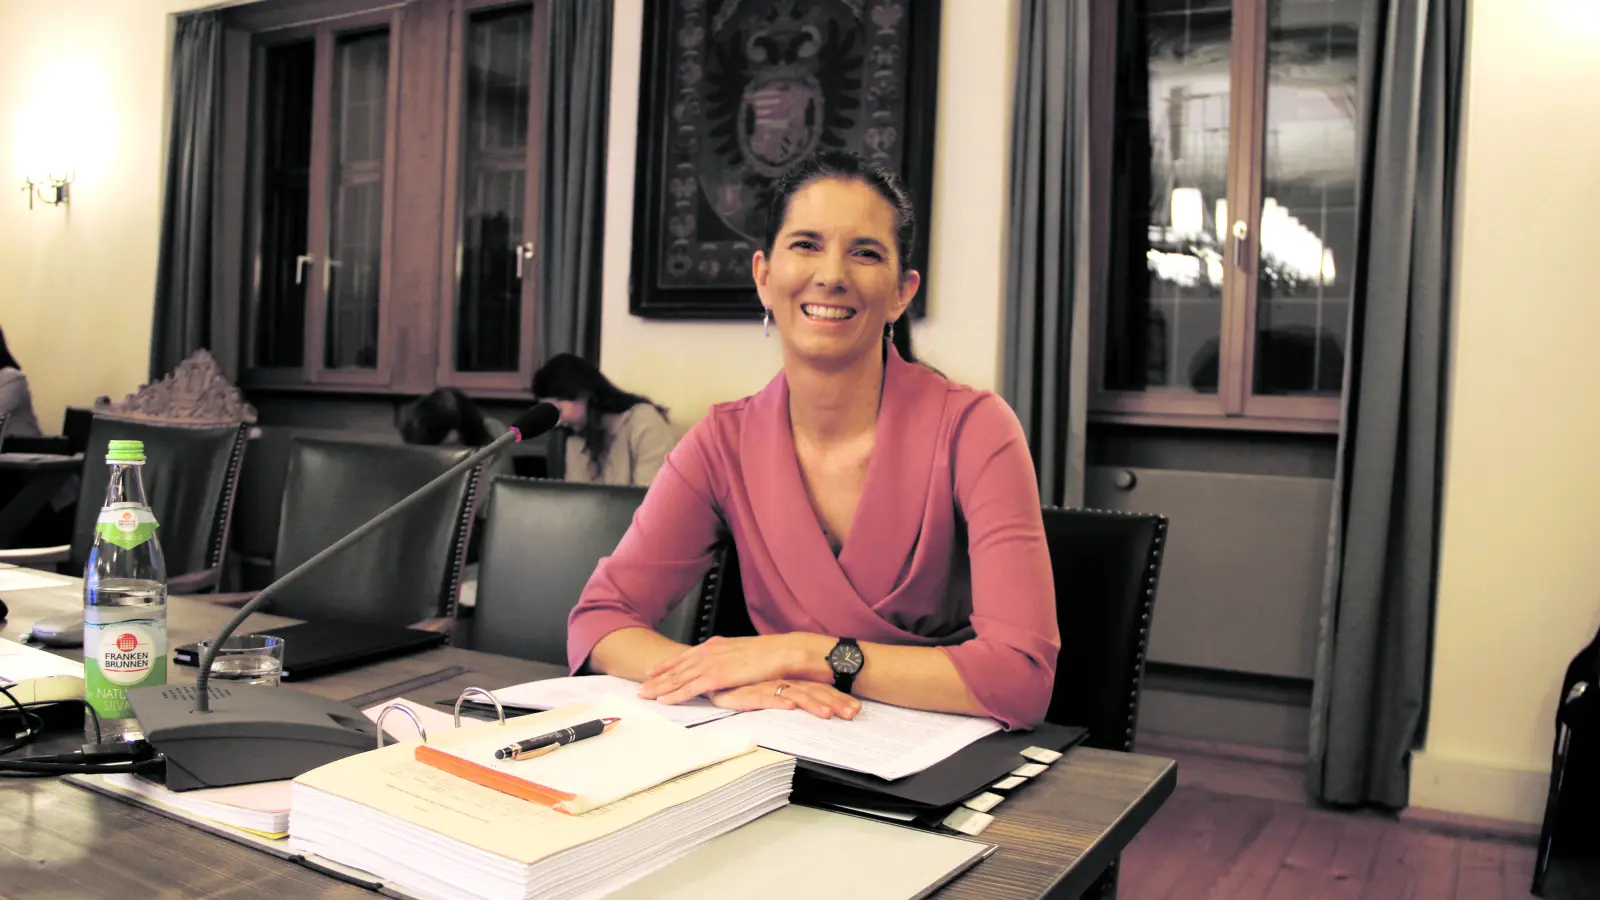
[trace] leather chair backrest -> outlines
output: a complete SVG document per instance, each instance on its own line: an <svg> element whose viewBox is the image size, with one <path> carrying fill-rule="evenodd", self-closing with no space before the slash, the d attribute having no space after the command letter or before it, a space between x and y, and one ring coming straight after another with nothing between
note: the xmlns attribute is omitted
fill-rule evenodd
<svg viewBox="0 0 1600 900"><path fill-rule="evenodd" d="M144 444L147 461L140 472L146 495L155 516L169 579L215 570L219 576L227 545L239 472L247 446L249 425L244 423L191 424L125 419L96 414L89 431L69 559L74 571L84 568L93 542L95 524L105 499L110 474L105 459L110 440L141 440Z"/></svg>
<svg viewBox="0 0 1600 900"><path fill-rule="evenodd" d="M1062 639L1048 721L1088 728L1086 746L1130 751L1136 726L1140 689L1159 573L1168 524L1164 516L1092 510L1046 508L1043 518L1056 589L1058 625ZM707 578L696 642L712 635L732 637L755 634L746 608L736 549L728 543L719 554L717 566Z"/></svg>
<svg viewBox="0 0 1600 900"><path fill-rule="evenodd" d="M648 489L500 476L493 480L481 553L478 588L471 629L473 649L556 664L566 664L567 618L601 559L613 552L628 528ZM701 591L698 586L688 599L678 603L656 629L672 639L688 643L694 635Z"/></svg>
<svg viewBox="0 0 1600 900"><path fill-rule="evenodd" d="M473 517L471 510L482 466L463 471L358 543L327 559L268 601L270 612L302 619L353 621L402 626L453 613ZM287 573L470 455L473 449L361 442L298 436L290 444L274 563L275 579Z"/></svg>
<svg viewBox="0 0 1600 900"><path fill-rule="evenodd" d="M1056 589L1058 624L1062 640L1048 721L1087 727L1086 746L1125 751L1132 749L1154 601L1168 523L1164 516L1081 509L1045 508L1043 517Z"/></svg>

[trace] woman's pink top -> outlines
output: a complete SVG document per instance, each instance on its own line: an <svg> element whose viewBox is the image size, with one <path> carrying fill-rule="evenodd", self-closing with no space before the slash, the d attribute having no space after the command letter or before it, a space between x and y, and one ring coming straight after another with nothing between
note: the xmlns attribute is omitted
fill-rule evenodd
<svg viewBox="0 0 1600 900"><path fill-rule="evenodd" d="M759 633L807 632L879 643L941 647L984 711L1010 729L1041 723L1050 702L1059 644L1053 581L1032 460L1020 423L1008 405L994 394L960 385L890 352L877 428L861 498L848 536L836 558L810 504L798 464L789 417L787 380L781 372L757 395L715 406L671 452L614 553L600 562L569 618L568 646L570 669L580 671L598 640L621 627L654 627L708 570L720 533L730 534L738 550L749 617Z"/></svg>

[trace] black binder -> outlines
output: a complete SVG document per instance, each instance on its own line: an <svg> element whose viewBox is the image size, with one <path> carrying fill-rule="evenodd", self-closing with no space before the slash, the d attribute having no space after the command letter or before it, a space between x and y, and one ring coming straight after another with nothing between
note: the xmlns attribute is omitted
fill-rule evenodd
<svg viewBox="0 0 1600 900"><path fill-rule="evenodd" d="M1082 727L1045 723L1030 731L994 733L981 738L944 760L920 772L892 781L803 759L797 763L793 794L795 801L827 805L860 806L901 810L922 817L954 806L978 794L1029 761L1020 754L1031 746L1063 752L1082 741L1089 733Z"/></svg>
<svg viewBox="0 0 1600 900"><path fill-rule="evenodd" d="M254 632L281 637L284 643L283 681L297 681L381 659L412 653L442 645L449 638L446 633L401 627L337 621L315 621ZM181 665L195 666L199 664L198 644L185 644L174 649L173 661Z"/></svg>

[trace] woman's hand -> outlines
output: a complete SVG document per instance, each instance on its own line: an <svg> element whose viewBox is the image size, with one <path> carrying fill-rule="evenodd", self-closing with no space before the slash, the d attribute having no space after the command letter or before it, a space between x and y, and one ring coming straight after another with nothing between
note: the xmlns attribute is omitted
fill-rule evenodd
<svg viewBox="0 0 1600 900"><path fill-rule="evenodd" d="M698 696L753 684L798 676L803 673L795 672L796 640L789 634L733 638L714 637L650 668L639 693L642 699L654 699L669 704L681 703Z"/></svg>
<svg viewBox="0 0 1600 900"><path fill-rule="evenodd" d="M820 718L840 717L847 720L853 719L860 709L860 700L840 692L831 686L809 681L772 680L738 687L711 694L711 702L717 707L741 711L764 709L802 709Z"/></svg>

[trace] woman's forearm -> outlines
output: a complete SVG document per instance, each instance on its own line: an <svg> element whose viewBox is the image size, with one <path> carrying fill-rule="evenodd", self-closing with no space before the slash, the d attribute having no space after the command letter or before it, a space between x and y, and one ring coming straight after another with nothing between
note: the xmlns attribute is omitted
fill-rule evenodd
<svg viewBox="0 0 1600 900"><path fill-rule="evenodd" d="M634 627L619 629L608 634L595 644L589 658L589 668L594 671L640 682L646 681L648 671L658 663L679 656L687 647L666 637L651 629Z"/></svg>
<svg viewBox="0 0 1600 900"><path fill-rule="evenodd" d="M973 695L947 655L937 647L915 647L862 642L861 647L865 663L853 682L851 695L898 706L941 712L979 716L988 714ZM836 638L813 634L795 634L795 660L790 676L831 684L834 676L826 657L837 642Z"/></svg>

